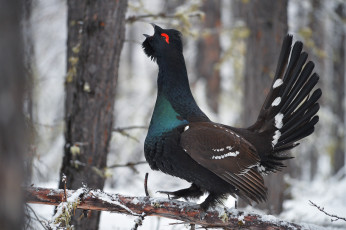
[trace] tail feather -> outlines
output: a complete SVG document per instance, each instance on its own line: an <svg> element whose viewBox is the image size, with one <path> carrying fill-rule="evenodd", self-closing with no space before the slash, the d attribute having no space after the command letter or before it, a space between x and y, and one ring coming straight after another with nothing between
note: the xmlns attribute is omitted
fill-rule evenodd
<svg viewBox="0 0 346 230"><path fill-rule="evenodd" d="M281 91L283 91L282 96L283 99L286 100L288 95L289 91L294 83L296 82L297 78L299 75L299 73L302 69L308 57L307 52L306 54L305 52L300 55L298 62L294 71L291 78L289 80L287 84L282 87L281 86Z"/></svg>
<svg viewBox="0 0 346 230"><path fill-rule="evenodd" d="M319 76L315 73L312 74L314 68L314 64L311 60L307 62L308 54L302 51L303 47L303 43L297 42L292 47L292 36L288 35L284 39L274 79L272 85L255 124L246 129L257 135L262 136L263 140L259 142L260 144L267 143L267 147L258 147L261 158L261 165L265 167L265 172L270 172L278 170L285 166L282 161L292 158L288 156L281 156L280 153L296 147L300 143L295 143L313 133L319 118L316 114L319 110L318 100L322 94L321 89L313 90L319 80Z"/></svg>
<svg viewBox="0 0 346 230"><path fill-rule="evenodd" d="M284 117L283 122L284 124L281 130L284 132L296 122L308 109L314 105L321 96L322 95L322 91L319 89L317 89L311 96L311 97L307 99L307 101L302 104L298 109L291 114L291 116Z"/></svg>
<svg viewBox="0 0 346 230"><path fill-rule="evenodd" d="M277 146L279 147L284 144L290 143L303 138L309 135L306 135L306 133L310 133L309 132L319 120L319 118L318 116L314 116L306 125L305 123L304 127L298 126L292 127L292 130L291 130L280 137Z"/></svg>
<svg viewBox="0 0 346 230"><path fill-rule="evenodd" d="M299 42L299 41L295 43L292 50L290 62L287 69L285 74L283 78L283 82L286 82L287 78L289 78L289 77L294 69L295 69L297 62L298 62L301 55L302 50L303 46L302 42Z"/></svg>
<svg viewBox="0 0 346 230"><path fill-rule="evenodd" d="M281 112L288 115L292 113L307 96L308 98L308 96L313 88L317 83L319 79L319 78L316 73L316 75L312 76L309 80L304 86L292 102L290 101L288 101L284 104L286 105L290 105L285 109L283 108Z"/></svg>

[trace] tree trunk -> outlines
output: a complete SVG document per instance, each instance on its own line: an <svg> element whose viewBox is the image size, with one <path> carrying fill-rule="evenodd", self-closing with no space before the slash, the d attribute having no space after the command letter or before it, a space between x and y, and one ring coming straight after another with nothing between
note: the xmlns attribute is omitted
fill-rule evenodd
<svg viewBox="0 0 346 230"><path fill-rule="evenodd" d="M244 95L242 116L244 125L248 126L254 123L257 117L261 107L267 94L273 78L283 38L287 33L288 28L287 21L287 0L278 1L272 0L253 0L251 1L241 1L240 6L242 9L234 14L238 16L240 11L247 26L250 31L250 35L247 39L247 50L245 60L244 83L243 91ZM268 201L258 206L263 209L267 209L272 213L280 213L282 209L284 185L283 173L271 174L265 177L265 182L268 189Z"/></svg>
<svg viewBox="0 0 346 230"><path fill-rule="evenodd" d="M34 80L34 70L36 66L35 57L34 44L34 40L32 28L31 17L33 3L32 0L24 0L23 8L22 21L22 28L24 47L23 54L24 52L24 70L26 81L25 95L24 106L24 110L27 118L28 126L28 141L32 147L35 140L35 134L33 126L33 110L34 104L33 100ZM24 153L25 181L31 181L32 177L33 169L34 149L30 147L29 151L27 151L25 155Z"/></svg>
<svg viewBox="0 0 346 230"><path fill-rule="evenodd" d="M79 0L75 1L68 1L68 48L67 52L68 70L66 78L66 90L65 113L66 124L64 156L61 171L61 176L66 175L67 188L76 189L85 184L90 187L102 189L105 181L103 169L106 165L110 138L112 134L113 120L113 112L120 54L124 42L125 16L127 1L90 1ZM82 212L78 210L70 222L78 229L97 229L100 217L100 212L91 213L87 218L80 218ZM64 185L61 181L59 186L61 189Z"/></svg>
<svg viewBox="0 0 346 230"><path fill-rule="evenodd" d="M334 55L333 62L333 69L334 75L332 85L333 83L334 95L333 111L336 119L333 130L335 137L335 148L332 154L332 170L335 175L339 170L345 166L345 124L345 107L342 105L345 105L345 75L346 77L345 65L346 61L345 60L345 36L344 21L341 21L346 19L346 12L345 14L346 7L345 3L339 2L335 7L335 12L340 18L340 20L334 22L334 31L333 35L334 39L333 45L334 47L333 51Z"/></svg>
<svg viewBox="0 0 346 230"><path fill-rule="evenodd" d="M207 89L207 103L212 110L216 113L218 112L220 89L220 81L221 81L219 68L218 70L215 65L219 62L221 53L221 47L219 38L221 22L221 0L205 0L201 10L205 13L205 17L203 25L203 31L209 31L202 34L197 43L197 49L196 66L195 64L197 78L198 76L206 80L207 84L206 91Z"/></svg>
<svg viewBox="0 0 346 230"><path fill-rule="evenodd" d="M23 1L13 1L1 0L0 3L0 51L0 126L0 225L2 230L21 230L24 226L24 217L23 200L21 184L23 183L23 157L26 145L26 133L25 122L23 112L23 100L26 83L24 72L23 55L23 44L20 24L21 12Z"/></svg>

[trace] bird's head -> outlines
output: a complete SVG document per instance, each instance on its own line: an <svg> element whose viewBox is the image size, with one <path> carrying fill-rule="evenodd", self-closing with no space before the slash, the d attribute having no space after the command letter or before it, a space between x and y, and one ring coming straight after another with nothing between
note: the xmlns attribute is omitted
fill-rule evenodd
<svg viewBox="0 0 346 230"><path fill-rule="evenodd" d="M183 48L182 47L181 33L179 31L172 29L163 29L155 24L151 24L154 28L154 33L152 36L145 34L143 34L146 38L144 42L143 41L142 46L146 55L155 61L159 58L165 56L165 55L176 54L177 52L182 53Z"/></svg>

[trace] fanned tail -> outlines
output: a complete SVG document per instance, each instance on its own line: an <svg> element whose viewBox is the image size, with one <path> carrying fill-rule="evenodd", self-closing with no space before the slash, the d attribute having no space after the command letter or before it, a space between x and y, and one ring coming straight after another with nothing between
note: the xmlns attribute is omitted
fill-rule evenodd
<svg viewBox="0 0 346 230"><path fill-rule="evenodd" d="M318 99L321 97L322 93L321 89L313 90L319 79L318 74L312 72L315 64L311 61L306 62L308 55L306 52L302 52L303 44L299 41L295 43L291 52L292 36L288 34L284 39L274 79L271 88L263 105L258 118L255 124L246 130L256 133L263 139L265 147L259 147L260 151L262 170L266 172L270 172L278 170L284 167L282 161L292 157L280 156L280 152L291 149L298 145L296 142L308 136L314 132L314 127L320 118L316 114L319 109Z"/></svg>

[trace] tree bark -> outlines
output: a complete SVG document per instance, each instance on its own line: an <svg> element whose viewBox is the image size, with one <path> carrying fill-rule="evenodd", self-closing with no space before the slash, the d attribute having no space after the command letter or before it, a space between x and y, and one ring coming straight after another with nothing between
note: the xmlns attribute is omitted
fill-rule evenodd
<svg viewBox="0 0 346 230"><path fill-rule="evenodd" d="M346 18L346 5L343 1L335 5L335 13L339 16L340 20L334 22L334 29L333 37L335 42L333 42L334 46L333 70L334 74L333 81L334 99L332 104L332 108L335 115L336 120L333 126L333 132L335 136L335 148L332 154L332 169L334 174L338 173L340 169L345 166L345 123L345 107L342 105L345 105L345 78L346 74L345 65L346 61L345 54L345 50L346 38L344 21Z"/></svg>
<svg viewBox="0 0 346 230"><path fill-rule="evenodd" d="M23 1L14 1L0 0L0 51L0 141L0 223L1 229L7 230L21 230L24 226L24 215L22 190L21 185L24 181L23 177L23 157L26 146L26 133L25 122L23 112L23 100L26 83L24 72L23 45L21 29L20 25Z"/></svg>
<svg viewBox="0 0 346 230"><path fill-rule="evenodd" d="M254 123L257 117L261 107L268 92L273 78L283 38L287 33L288 29L287 20L287 10L288 0L279 1L271 0L253 0L251 1L244 1L238 2L240 9L235 15L243 14L241 16L244 20L250 32L249 36L246 43L247 49L245 60L244 82L243 89L244 95L242 116L244 125L248 126ZM284 188L283 173L271 174L265 177L265 182L268 189L268 199L266 203L262 203L259 207L264 209L268 209L271 213L280 213L282 210L283 194Z"/></svg>
<svg viewBox="0 0 346 230"><path fill-rule="evenodd" d="M158 216L182 221L184 223L196 224L206 228L241 229L251 229L255 230L264 229L272 230L301 229L310 229L305 225L304 227L294 223L291 223L277 219L273 216L261 216L256 214L243 212L236 209L210 209L206 212L200 210L198 205L189 202L185 202L160 198L155 199L148 196L144 197L133 197L116 194L108 194L101 191L96 191L85 189L85 193L80 195L80 201L76 208L80 209L89 210L107 211L142 217L143 220L147 216ZM54 205L59 205L65 198L64 190L58 190L42 188L26 188L26 201L30 203ZM77 191L67 190L66 194L68 198Z"/></svg>
<svg viewBox="0 0 346 230"><path fill-rule="evenodd" d="M207 99L207 105L211 108L213 112L217 113L219 105L220 85L221 81L220 72L216 67L216 66L220 59L221 53L221 48L219 34L220 34L221 18L221 0L205 0L202 5L201 10L205 13L205 17L202 29L206 32L201 34L203 35L198 39L197 44L197 54L195 66L196 72L197 77L203 78L207 83L206 89Z"/></svg>
<svg viewBox="0 0 346 230"><path fill-rule="evenodd" d="M24 106L24 111L26 115L28 124L29 122L28 129L29 137L27 141L32 145L35 141L35 132L33 127L34 99L34 75L36 64L35 57L33 32L31 20L31 16L32 12L33 4L32 0L24 0L23 3L22 26L23 39L24 47L23 54L24 52L24 70L26 81L25 95ZM24 156L25 177L25 181L31 181L32 178L33 168L34 151L31 147L28 152Z"/></svg>
<svg viewBox="0 0 346 230"><path fill-rule="evenodd" d="M61 179L64 173L67 177L67 186L73 190L85 184L92 188L103 188L105 180L102 169L106 166L108 150L113 126L113 112L120 54L124 42L125 16L128 1L114 1L110 0L100 1L90 1L79 0L75 1L68 1L68 47L67 51L68 69L66 80L65 123L66 123L64 157L61 172ZM77 211L71 222L78 229L97 229L100 217L100 212L92 213L90 218L79 218L82 213ZM61 189L64 185L61 181L59 186Z"/></svg>

